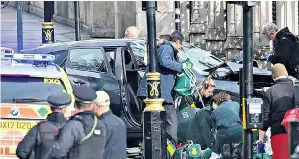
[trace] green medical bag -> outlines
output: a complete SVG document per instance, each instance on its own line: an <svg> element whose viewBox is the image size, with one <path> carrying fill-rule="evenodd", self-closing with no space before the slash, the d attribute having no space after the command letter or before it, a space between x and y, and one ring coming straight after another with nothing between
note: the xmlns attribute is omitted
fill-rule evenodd
<svg viewBox="0 0 299 159"><path fill-rule="evenodd" d="M185 96L191 94L193 90L195 87L196 77L194 73L192 71L193 63L189 60L188 60L185 62L188 68L183 69L181 74L178 74L177 76L176 83L174 89L177 93L177 94L181 96Z"/></svg>
<svg viewBox="0 0 299 159"><path fill-rule="evenodd" d="M198 144L193 144L193 143L190 139L187 144L186 144L182 147L176 150L174 154L174 159L208 159L210 158L212 154L212 150L208 148L202 151L201 148L202 147Z"/></svg>

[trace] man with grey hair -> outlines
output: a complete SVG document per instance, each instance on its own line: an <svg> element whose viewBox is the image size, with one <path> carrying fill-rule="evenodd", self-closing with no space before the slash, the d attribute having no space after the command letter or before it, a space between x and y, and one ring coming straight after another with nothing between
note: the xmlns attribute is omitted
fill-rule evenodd
<svg viewBox="0 0 299 159"><path fill-rule="evenodd" d="M126 135L126 126L121 118L120 118L113 114L111 110L110 109L110 98L108 94L104 91L97 91L96 94L97 94L97 98L92 101L97 105L97 106L95 110L94 111L95 115L104 123L107 129L106 140L106 144L104 154L104 158L107 159L126 159L127 157L126 146L127 148Z"/></svg>
<svg viewBox="0 0 299 159"><path fill-rule="evenodd" d="M274 51L273 54L268 54L267 56L267 60L271 62L273 64L280 63L284 65L287 69L290 75L298 79L299 79L299 44L296 37L289 31L288 27L286 27L278 31L278 27L273 23L268 23L262 26L262 34L266 36L269 41L272 40L273 42Z"/></svg>
<svg viewBox="0 0 299 159"><path fill-rule="evenodd" d="M125 38L138 38L139 36L139 31L137 27L135 26L131 26L127 28L125 32Z"/></svg>

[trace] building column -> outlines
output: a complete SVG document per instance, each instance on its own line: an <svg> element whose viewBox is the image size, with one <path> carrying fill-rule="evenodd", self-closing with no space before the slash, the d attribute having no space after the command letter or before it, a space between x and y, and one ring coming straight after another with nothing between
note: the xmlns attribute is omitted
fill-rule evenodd
<svg viewBox="0 0 299 159"><path fill-rule="evenodd" d="M237 29L238 28L237 25L237 10L240 6L233 4L227 4L227 24L228 28L227 29L228 32L227 39L224 45L224 49L227 51L226 58L227 60L231 60L235 58L236 55L239 55L242 49L243 45L243 39L241 35L242 34L238 34Z"/></svg>
<svg viewBox="0 0 299 159"><path fill-rule="evenodd" d="M190 21L190 11L191 1L182 1L181 4L181 25L182 29L181 31L184 36L185 41L191 42L190 41L189 35Z"/></svg>
<svg viewBox="0 0 299 159"><path fill-rule="evenodd" d="M191 6L192 12L191 17L190 32L189 37L190 35L190 42L199 45L199 47L203 48L207 47L204 45L206 44L204 38L206 31L207 26L207 22L208 14L206 10L207 3L203 1L191 1Z"/></svg>
<svg viewBox="0 0 299 159"><path fill-rule="evenodd" d="M210 1L210 8L209 6L210 13L208 26L207 31L204 38L206 41L206 50L210 51L215 55L220 58L225 58L226 56L226 52L223 48L226 38L226 32L224 27L225 19L225 15L224 17L225 11L224 13L225 2L223 1L215 2L217 1Z"/></svg>
<svg viewBox="0 0 299 159"><path fill-rule="evenodd" d="M259 32L257 36L257 43L258 41L257 47L258 48L254 47L254 57L258 62L259 67L264 69L267 68L271 68L271 63L266 60L265 58L267 53L271 51L271 50L270 46L272 42L269 42L265 35L261 34L262 28L263 25L269 22L273 22L273 20L277 22L277 21L276 17L273 17L274 13L276 11L275 6L273 9L273 3L270 1L261 1L259 6L254 7L258 9L258 11L257 13L259 18L254 20L258 20L259 22ZM273 11L274 8L275 10L275 11ZM254 45L255 47L255 42Z"/></svg>

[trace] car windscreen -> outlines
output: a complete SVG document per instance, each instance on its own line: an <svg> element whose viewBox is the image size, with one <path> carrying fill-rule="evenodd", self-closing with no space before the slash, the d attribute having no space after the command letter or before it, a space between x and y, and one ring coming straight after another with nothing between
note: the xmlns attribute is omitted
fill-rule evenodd
<svg viewBox="0 0 299 159"><path fill-rule="evenodd" d="M52 94L58 93L65 92L65 89L63 84L61 80L57 79L45 78L30 77L10 76L1 76L1 103L13 103L15 98L16 99L24 99L26 98L31 99L33 98L41 100L41 101L35 103L40 104L47 104L47 98ZM36 102L31 102L34 103Z"/></svg>
<svg viewBox="0 0 299 159"><path fill-rule="evenodd" d="M180 51L178 55L181 59L184 59L189 58L192 63L194 64L193 68L197 70L202 71L209 69L214 68L218 66L224 62L220 59L219 59L213 55L209 52L201 49L197 47L191 46L187 46L189 47L183 47L184 51Z"/></svg>

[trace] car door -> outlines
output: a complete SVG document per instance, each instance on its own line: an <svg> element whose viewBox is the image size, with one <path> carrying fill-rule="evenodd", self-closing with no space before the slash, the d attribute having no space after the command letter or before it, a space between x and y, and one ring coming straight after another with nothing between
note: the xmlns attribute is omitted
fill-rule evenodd
<svg viewBox="0 0 299 159"><path fill-rule="evenodd" d="M122 47L118 47L116 53L115 60L115 64L114 69L115 67L115 73L116 77L119 81L120 86L121 90L122 100L122 104L124 108L124 112L125 118L130 125L127 126L131 127L140 127L140 122L136 120L134 113L133 111L132 113L132 107L136 107L136 96L133 92L130 86L126 77L125 56L126 48Z"/></svg>
<svg viewBox="0 0 299 159"><path fill-rule="evenodd" d="M107 56L104 51L103 47L73 47L68 49L68 54L65 62L63 66L67 74L72 85L86 85L92 87L96 91L102 90L107 92L110 96L110 100L111 105L110 106L112 110L116 115L120 116L120 108L121 104L120 87L118 81L116 77L112 72Z"/></svg>

